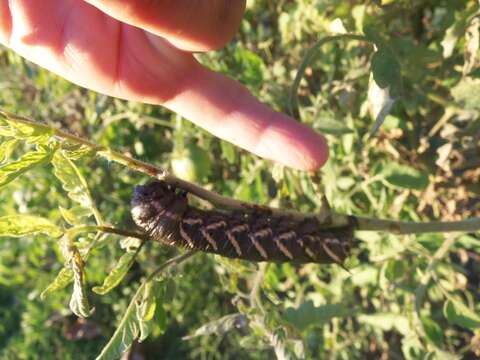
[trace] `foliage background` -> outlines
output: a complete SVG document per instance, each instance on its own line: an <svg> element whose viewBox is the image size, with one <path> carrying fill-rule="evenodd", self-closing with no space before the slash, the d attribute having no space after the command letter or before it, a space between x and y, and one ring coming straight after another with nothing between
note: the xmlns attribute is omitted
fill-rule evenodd
<svg viewBox="0 0 480 360"><path fill-rule="evenodd" d="M305 123L328 134L332 157L323 170L314 176L294 171L259 159L217 139L159 107L117 100L81 89L29 63L5 49L0 49L0 107L47 123L135 157L173 170L179 175L225 195L252 202L313 212L320 207L323 192L336 212L412 221L435 219L454 220L480 215L479 26L477 1L456 0L342 1L324 0L271 1L251 0L239 35L223 50L198 56L204 64L241 81L262 100L282 112L288 109L290 87L307 50L322 38L345 29L350 33L365 33L389 50L374 59L395 96L400 96L379 131L371 139L367 136L373 125L372 109L376 104L370 77L373 49L367 42L341 40L323 45L306 69L298 90L299 99L298 116ZM284 352L293 357L349 359L356 358L408 359L427 358L474 358L480 356L479 234L400 236L371 232L358 232L359 246L347 265L351 274L336 266L274 264L262 269L265 278L258 277L257 265L200 254L172 272L158 301L151 336L131 349L131 353L145 358L260 359ZM44 235L0 238L0 359L90 359L97 355L113 333L141 279L175 253L152 242L145 245L120 285L104 296L88 293L96 312L85 321L74 317L68 307L71 286L41 300L40 295L64 265L57 241ZM74 205L49 165L38 167L0 189L0 215L35 214L66 227L58 208ZM127 168L98 158L86 157L76 162L105 221L123 228L134 228L128 212L132 187L147 179ZM93 251L86 265L88 288L99 285L125 251L120 245L121 236L111 236ZM34 145L20 142L10 157L14 160ZM233 322L225 315L243 313ZM196 337L181 339L201 328Z"/></svg>

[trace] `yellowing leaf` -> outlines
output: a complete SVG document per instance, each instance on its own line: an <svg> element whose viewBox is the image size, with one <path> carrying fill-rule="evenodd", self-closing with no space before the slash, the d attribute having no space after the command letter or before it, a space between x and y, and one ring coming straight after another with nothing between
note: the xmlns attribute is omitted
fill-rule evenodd
<svg viewBox="0 0 480 360"><path fill-rule="evenodd" d="M0 167L0 187L2 187L9 183L21 175L33 168L47 163L50 161L54 151L51 152L43 150L38 151L30 152L24 155L16 161L10 162Z"/></svg>
<svg viewBox="0 0 480 360"><path fill-rule="evenodd" d="M69 209L66 209L60 206L59 209L65 221L71 225L78 225L82 223L82 219L83 217L90 216L92 213L90 209L80 206L73 207Z"/></svg>
<svg viewBox="0 0 480 360"><path fill-rule="evenodd" d="M72 282L73 278L73 271L69 268L62 268L62 269L52 283L40 294L40 298L43 300L44 299L51 293L62 289L69 285Z"/></svg>
<svg viewBox="0 0 480 360"><path fill-rule="evenodd" d="M362 315L358 316L358 321L361 323L371 325L372 327L380 329L384 331L392 331L390 330L395 329L400 333L404 335L409 335L412 331L408 318L402 315L397 314L393 313L378 313L370 315Z"/></svg>
<svg viewBox="0 0 480 360"><path fill-rule="evenodd" d="M14 139L9 139L4 141L3 141L0 146L0 163L6 161L11 155L19 141L20 140Z"/></svg>
<svg viewBox="0 0 480 360"><path fill-rule="evenodd" d="M69 305L73 313L79 317L83 317L84 318L88 317L93 313L94 309L90 307L87 295L86 284L86 279L84 271L84 264L82 259L77 249L75 248L73 257L70 261L70 265L73 273L74 287L71 299Z"/></svg>
<svg viewBox="0 0 480 360"><path fill-rule="evenodd" d="M54 130L44 125L6 112L0 110L0 136L15 137L13 138L25 140L30 143L41 144L46 144L54 133Z"/></svg>
<svg viewBox="0 0 480 360"><path fill-rule="evenodd" d="M186 336L181 339L185 340L189 340L199 336L218 335L222 335L228 332L233 329L243 327L247 325L248 321L247 317L244 314L236 313L234 314L227 315L219 319L214 320L202 326L196 330L192 335Z"/></svg>
<svg viewBox="0 0 480 360"><path fill-rule="evenodd" d="M97 286L92 289L95 293L102 295L106 294L118 285L122 280L132 265L137 254L137 252L127 252L121 257L115 266L104 280L103 285L101 286Z"/></svg>
<svg viewBox="0 0 480 360"><path fill-rule="evenodd" d="M18 237L32 234L43 233L55 238L59 237L63 234L63 230L48 220L43 218L29 215L23 215L19 214L8 216L0 217L0 236L7 236Z"/></svg>
<svg viewBox="0 0 480 360"><path fill-rule="evenodd" d="M87 185L84 179L73 162L67 158L65 156L61 151L58 151L53 158L52 164L54 167L54 173L62 183L63 187L68 193L69 197L83 206L90 207L90 201L89 199Z"/></svg>

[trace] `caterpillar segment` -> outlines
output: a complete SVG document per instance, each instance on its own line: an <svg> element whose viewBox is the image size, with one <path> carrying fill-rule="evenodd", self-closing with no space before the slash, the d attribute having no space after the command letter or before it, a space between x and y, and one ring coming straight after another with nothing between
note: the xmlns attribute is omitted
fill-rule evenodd
<svg viewBox="0 0 480 360"><path fill-rule="evenodd" d="M131 213L135 223L154 239L168 245L217 254L226 257L258 262L262 261L304 263L337 263L341 266L350 253L354 229L353 224L339 227L324 228L314 219L296 220L283 216L274 216L264 210L251 213L234 211L203 210L189 205L186 193L178 190L162 182L156 181L143 186L137 186L133 194Z"/></svg>

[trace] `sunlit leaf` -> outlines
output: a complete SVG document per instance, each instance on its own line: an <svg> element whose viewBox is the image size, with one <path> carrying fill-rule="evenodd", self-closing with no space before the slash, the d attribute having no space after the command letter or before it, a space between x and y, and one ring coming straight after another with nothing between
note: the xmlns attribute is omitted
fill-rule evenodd
<svg viewBox="0 0 480 360"><path fill-rule="evenodd" d="M149 321L154 317L156 306L156 289L159 285L159 282L150 281L145 286L142 303L137 306L138 313L138 317L144 321Z"/></svg>
<svg viewBox="0 0 480 360"><path fill-rule="evenodd" d="M43 300L51 293L62 289L68 286L73 280L73 271L69 268L67 268L63 267L57 276L51 284L40 294L40 298Z"/></svg>
<svg viewBox="0 0 480 360"><path fill-rule="evenodd" d="M135 340L141 341L145 340L152 330L153 320L156 309L163 308L162 306L157 306L157 290L161 288L161 284L154 284L152 279L144 285L131 301L129 306L124 314L120 323L112 337L103 349L101 353L96 359L99 360L112 360L117 359L126 351L127 351Z"/></svg>
<svg viewBox="0 0 480 360"><path fill-rule="evenodd" d="M68 192L68 196L73 200L77 202L82 206L89 209L92 205L90 196L86 181L74 163L64 155L62 151L57 151L53 159L52 163L54 167L54 173L58 179L62 182L63 188Z"/></svg>
<svg viewBox="0 0 480 360"><path fill-rule="evenodd" d="M383 170L383 174L386 181L392 185L404 188L418 190L423 190L428 186L429 182L428 176L426 172L421 171L409 166L400 164L395 162L390 162L385 165Z"/></svg>
<svg viewBox="0 0 480 360"><path fill-rule="evenodd" d="M391 331L393 328L402 334L407 335L412 332L408 318L402 315L391 313L378 313L370 315L359 315L358 320L360 323L367 324L384 331Z"/></svg>
<svg viewBox="0 0 480 360"><path fill-rule="evenodd" d="M0 112L0 136L9 137L13 137L14 135L14 131L11 127L9 122L2 112L1 110Z"/></svg>
<svg viewBox="0 0 480 360"><path fill-rule="evenodd" d="M480 110L480 79L473 79L469 77L465 77L457 84L451 89L451 93L456 102L465 107L465 109L474 110Z"/></svg>
<svg viewBox="0 0 480 360"><path fill-rule="evenodd" d="M84 264L82 259L77 249L74 254L73 259L71 259L70 264L73 274L74 285L73 290L72 296L69 304L70 308L75 315L85 318L90 316L94 312L94 308L91 308L88 300L86 279L84 269Z"/></svg>
<svg viewBox="0 0 480 360"><path fill-rule="evenodd" d="M0 119L2 120L0 124L0 136L9 136L24 140L30 143L39 144L46 144L53 134L54 133L53 129L34 122L30 123L25 122L24 119L20 118L16 121L17 117L12 114L8 114L0 110Z"/></svg>
<svg viewBox="0 0 480 360"><path fill-rule="evenodd" d="M235 313L237 314L231 314L205 324L199 328L191 335L183 337L183 340L189 340L193 338L201 336L216 335L220 336L236 328L240 328L246 326L248 322L247 317L243 314Z"/></svg>
<svg viewBox="0 0 480 360"><path fill-rule="evenodd" d="M451 57L454 51L455 46L460 38L463 34L465 25L464 22L456 22L448 28L443 39L441 43L443 50L443 58L447 58Z"/></svg>
<svg viewBox="0 0 480 360"><path fill-rule="evenodd" d="M284 314L284 318L290 323L295 326L298 330L302 331L306 329L310 326L320 326L328 322L335 317L342 317L354 315L355 311L347 308L341 304L330 304L315 306L311 300L303 303L297 308L287 308Z"/></svg>
<svg viewBox="0 0 480 360"><path fill-rule="evenodd" d="M91 155L94 153L91 147L85 145L71 144L73 145L67 144L62 144L62 151L66 158L71 159L69 160L75 161L80 159L85 156Z"/></svg>
<svg viewBox="0 0 480 360"><path fill-rule="evenodd" d="M15 138L19 139L23 139L30 143L39 144L46 144L50 138L53 134L53 130L46 127L36 126L33 124L22 123L11 120L10 125L14 130L14 134Z"/></svg>
<svg viewBox="0 0 480 360"><path fill-rule="evenodd" d="M136 302L136 311L137 319L140 329L140 334L138 340L140 342L144 341L149 335L152 329L153 322L151 321L154 317L157 305L157 301L156 297L157 293L157 288L160 286L158 282L152 281L146 283L141 300Z"/></svg>
<svg viewBox="0 0 480 360"><path fill-rule="evenodd" d="M433 253L438 250L445 240L445 235L440 233L431 233L427 234L424 234L418 235L416 239L418 243L424 247L428 250Z"/></svg>
<svg viewBox="0 0 480 360"><path fill-rule="evenodd" d="M7 236L18 237L33 234L42 233L55 238L59 237L63 234L63 230L48 220L40 217L28 215L19 214L15 215L0 217L0 236Z"/></svg>
<svg viewBox="0 0 480 360"><path fill-rule="evenodd" d="M142 240L137 238L129 237L125 237L120 240L120 247L123 249L127 252L136 252L142 244Z"/></svg>
<svg viewBox="0 0 480 360"><path fill-rule="evenodd" d="M7 139L2 142L0 146L0 163L1 163L9 159L15 148L19 142L19 140L15 139Z"/></svg>
<svg viewBox="0 0 480 360"><path fill-rule="evenodd" d="M53 153L43 149L41 150L35 151L27 153L17 160L4 165L0 166L0 188L4 186L14 180L21 175L32 169L37 166L43 165L50 162Z"/></svg>
<svg viewBox="0 0 480 360"><path fill-rule="evenodd" d="M95 293L102 295L106 294L118 285L122 280L129 270L132 265L137 254L136 252L127 252L123 254L114 267L105 279L102 286L97 286L92 289Z"/></svg>
<svg viewBox="0 0 480 360"><path fill-rule="evenodd" d="M69 209L64 208L60 206L59 209L62 215L62 216L67 223L71 225L77 225L82 224L82 218L87 217L92 215L91 209L80 206L76 206Z"/></svg>
<svg viewBox="0 0 480 360"><path fill-rule="evenodd" d="M445 302L443 310L444 315L451 324L457 325L465 328L472 329L476 329L480 328L480 316L472 310L467 307L463 302L454 299L450 299Z"/></svg>
<svg viewBox="0 0 480 360"><path fill-rule="evenodd" d="M383 88L379 87L373 77L373 74L371 74L369 85L368 94L368 101L370 113L375 122L370 131L368 136L371 136L375 134L384 122L386 118L389 114L396 100L390 96L390 87L388 86Z"/></svg>
<svg viewBox="0 0 480 360"><path fill-rule="evenodd" d="M464 59L465 57L463 72L464 75L468 75L480 66L480 20L478 17L474 17L470 22L465 32L465 46Z"/></svg>
<svg viewBox="0 0 480 360"><path fill-rule="evenodd" d="M103 348L101 353L97 356L96 360L118 360L124 352L128 350L134 341L139 337L140 331L138 324L136 313L135 306L129 306L114 334L106 346Z"/></svg>

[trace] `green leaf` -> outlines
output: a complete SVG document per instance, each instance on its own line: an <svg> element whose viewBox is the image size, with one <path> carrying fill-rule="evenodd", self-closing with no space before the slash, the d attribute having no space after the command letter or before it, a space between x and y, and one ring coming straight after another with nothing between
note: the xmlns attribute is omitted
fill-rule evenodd
<svg viewBox="0 0 480 360"><path fill-rule="evenodd" d="M4 186L14 180L21 175L35 167L48 163L51 159L54 151L46 151L42 149L42 150L27 153L20 158L16 161L10 162L0 167L0 188Z"/></svg>
<svg viewBox="0 0 480 360"><path fill-rule="evenodd" d="M380 46L377 52L375 52L372 58L372 74L376 84L383 89L387 87L391 87L393 98L397 95L401 88L401 69L400 64L390 48L386 46Z"/></svg>
<svg viewBox="0 0 480 360"><path fill-rule="evenodd" d="M153 322L152 320L157 309L163 309L163 306L157 306L159 291L164 287L152 280L141 286L131 301L120 323L115 332L96 360L117 360L123 353L129 349L134 340L144 341L150 333L152 328Z"/></svg>
<svg viewBox="0 0 480 360"><path fill-rule="evenodd" d="M133 342L135 340L139 337L140 331L137 320L135 308L134 306L129 306L114 334L106 346L103 348L101 353L97 356L96 360L118 360L124 352L128 350Z"/></svg>
<svg viewBox="0 0 480 360"><path fill-rule="evenodd" d="M41 233L57 238L63 234L63 230L48 220L37 216L25 215L17 214L19 215L13 215L0 217L0 236L6 236L17 237L34 234Z"/></svg>
<svg viewBox="0 0 480 360"><path fill-rule="evenodd" d="M315 127L321 132L327 134L336 135L340 136L341 135L350 134L354 131L344 124L344 122L340 121L329 114L326 114L326 116L321 118L318 122L318 125Z"/></svg>
<svg viewBox="0 0 480 360"><path fill-rule="evenodd" d="M445 240L445 235L440 233L430 233L426 234L421 234L416 237L416 241L425 248L432 253L433 253L439 249L444 242Z"/></svg>
<svg viewBox="0 0 480 360"><path fill-rule="evenodd" d="M20 142L16 139L8 139L4 141L3 141L1 145L0 146L0 163L1 163L9 159L11 155L15 149L16 145Z"/></svg>
<svg viewBox="0 0 480 360"><path fill-rule="evenodd" d="M63 154L63 151L57 151L53 158L54 173L58 179L62 182L63 188L68 192L68 196L73 200L77 202L82 206L86 208L92 208L92 203L87 184L85 180L74 163Z"/></svg>
<svg viewBox="0 0 480 360"><path fill-rule="evenodd" d="M473 79L469 77L465 77L456 85L451 89L451 93L456 102L462 105L468 110L480 110L480 79Z"/></svg>
<svg viewBox="0 0 480 360"><path fill-rule="evenodd" d="M157 290L159 286L158 282L152 281L148 281L145 285L141 301L136 302L136 311L137 319L139 326L140 330L140 334L138 340L140 342L144 341L149 335L152 329L153 321L151 321L154 317L157 305L157 301L156 297L157 293Z"/></svg>
<svg viewBox="0 0 480 360"><path fill-rule="evenodd" d="M400 333L404 335L409 335L412 331L408 318L402 315L397 314L393 313L379 313L371 315L359 315L358 320L360 323L367 324L384 331L390 331L394 329Z"/></svg>
<svg viewBox="0 0 480 360"><path fill-rule="evenodd" d="M284 319L296 327L300 331L306 330L310 326L320 326L328 322L335 317L344 317L354 315L355 311L351 309L347 309L343 304L327 304L316 307L311 300L303 303L297 308L287 308L284 314Z"/></svg>
<svg viewBox="0 0 480 360"><path fill-rule="evenodd" d="M143 296L143 300L142 303L137 305L138 315L137 313L138 318L144 320L142 321L147 321L151 320L154 316L156 307L156 295L158 286L158 282L151 281L146 284Z"/></svg>
<svg viewBox="0 0 480 360"><path fill-rule="evenodd" d="M104 280L103 285L94 287L92 290L96 293L100 295L105 295L118 285L122 280L127 273L134 262L137 252L128 252L123 254L115 266Z"/></svg>
<svg viewBox="0 0 480 360"><path fill-rule="evenodd" d="M18 139L23 139L30 143L41 144L46 144L50 138L53 134L53 130L45 127L37 126L34 124L29 124L17 122L13 120L10 120L9 123L14 132L14 137Z"/></svg>
<svg viewBox="0 0 480 360"><path fill-rule="evenodd" d="M226 160L229 164L234 164L236 159L236 155L237 153L235 147L231 144L225 141L220 141L220 143L222 154L222 158Z"/></svg>
<svg viewBox="0 0 480 360"><path fill-rule="evenodd" d="M0 135L3 136L13 137L25 140L30 143L41 144L46 144L54 133L54 130L44 125L33 122L29 123L24 121L28 120L18 117L18 121L16 116L12 114L7 114L6 112L0 111Z"/></svg>
<svg viewBox="0 0 480 360"><path fill-rule="evenodd" d="M384 45L385 41L378 29L381 28L377 22L373 18L371 19L365 19L366 21L363 25L363 31L367 39L379 46Z"/></svg>
<svg viewBox="0 0 480 360"><path fill-rule="evenodd" d="M94 312L94 308L91 308L88 300L87 291L86 277L84 271L84 263L77 249L75 249L73 258L70 262L73 274L74 286L72 296L69 305L73 313L79 317L85 318L90 316Z"/></svg>
<svg viewBox="0 0 480 360"><path fill-rule="evenodd" d="M201 336L206 336L214 334L217 335L222 335L226 333L235 328L240 328L246 326L248 321L247 317L244 314L236 313L235 314L231 314L205 324L199 328L191 335L186 336L181 339L185 340L189 340Z"/></svg>
<svg viewBox="0 0 480 360"><path fill-rule="evenodd" d="M407 273L407 269L405 264L402 260L398 260L392 259L390 260L389 260L386 266L385 273L385 277L390 281L394 281L402 277Z"/></svg>
<svg viewBox="0 0 480 360"><path fill-rule="evenodd" d="M423 316L422 315L421 320L427 339L431 342L436 346L440 347L442 346L443 338L443 331L442 329L434 320L427 316Z"/></svg>
<svg viewBox="0 0 480 360"><path fill-rule="evenodd" d="M92 215L92 213L90 209L82 206L76 206L69 209L64 208L60 206L59 209L60 211L62 216L67 223L74 226L82 224L82 218L87 217Z"/></svg>
<svg viewBox="0 0 480 360"><path fill-rule="evenodd" d="M463 302L454 299L450 299L445 302L443 310L445 316L449 323L470 329L475 329L480 328L480 316L466 306Z"/></svg>
<svg viewBox="0 0 480 360"><path fill-rule="evenodd" d="M65 156L69 159L73 161L79 160L81 157L92 155L94 152L91 147L84 145L74 144L62 143L62 151Z"/></svg>
<svg viewBox="0 0 480 360"><path fill-rule="evenodd" d="M51 293L62 289L66 287L72 282L73 278L73 271L69 268L63 267L57 276L51 284L40 294L40 298L43 300Z"/></svg>
<svg viewBox="0 0 480 360"><path fill-rule="evenodd" d="M400 164L395 162L390 162L383 168L383 174L386 181L392 185L403 188L417 190L423 190L428 186L429 182L428 175L424 172L416 169L409 166Z"/></svg>
<svg viewBox="0 0 480 360"><path fill-rule="evenodd" d="M14 131L11 127L9 122L7 119L6 115L0 110L0 136L7 137L13 137L14 135Z"/></svg>

